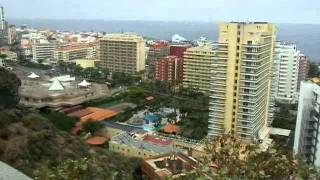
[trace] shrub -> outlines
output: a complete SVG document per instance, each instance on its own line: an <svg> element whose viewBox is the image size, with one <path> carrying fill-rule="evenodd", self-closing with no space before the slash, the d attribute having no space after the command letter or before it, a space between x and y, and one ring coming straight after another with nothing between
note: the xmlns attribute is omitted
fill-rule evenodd
<svg viewBox="0 0 320 180"><path fill-rule="evenodd" d="M82 125L83 130L87 132L93 133L97 131L103 127L104 126L100 123L102 122L99 122L90 120L88 121L87 121L84 123Z"/></svg>
<svg viewBox="0 0 320 180"><path fill-rule="evenodd" d="M47 116L50 121L59 129L64 131L68 131L75 126L75 123L79 121L79 119L74 117L70 117L62 113L58 112L50 112Z"/></svg>

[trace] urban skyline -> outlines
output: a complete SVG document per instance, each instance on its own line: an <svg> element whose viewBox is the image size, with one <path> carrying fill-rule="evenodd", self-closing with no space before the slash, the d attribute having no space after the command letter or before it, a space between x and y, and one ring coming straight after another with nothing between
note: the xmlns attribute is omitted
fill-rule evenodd
<svg viewBox="0 0 320 180"><path fill-rule="evenodd" d="M125 17L154 19L169 18L173 21L183 17L193 21L199 18L206 20L205 15L211 16L213 8L218 8L215 13L229 16L220 16L225 21L217 23L214 39L201 35L195 38L186 38L180 35L181 29L168 38L155 38L165 28L158 24L159 30L149 37L137 30L125 31L115 24L122 31L99 30L79 31L60 28L43 28L23 23L17 23L7 18L6 7L0 6L0 179L137 179L141 180L168 179L320 179L320 63L311 62L309 54L296 43L279 39L277 24L269 21L271 17L286 19L290 12L281 17L278 11L286 12L311 6L287 0L277 3L273 12L265 15L265 20L258 21L260 13L270 12L273 7L271 2L251 2L239 0L218 0L212 3L207 0L203 0L198 3L180 0L170 1L122 0L115 2L72 0L66 5L61 1L34 0L29 3L20 2L15 10L29 18L37 17L40 12L46 17L77 17L87 19L107 13L120 19ZM309 20L318 16L313 5L306 16ZM245 15L250 14L255 20L240 20L234 16L238 14ZM136 21L131 21L131 26L144 27ZM93 21L92 27L97 27L100 21ZM293 39L302 38L297 34L292 34ZM43 25L48 25L50 20L42 20ZM79 27L86 20L77 20ZM316 41L309 41L317 50ZM205 30L198 27L195 31L200 32ZM176 11L168 12L177 6ZM301 31L303 35L309 32ZM215 29L210 25L209 30Z"/></svg>

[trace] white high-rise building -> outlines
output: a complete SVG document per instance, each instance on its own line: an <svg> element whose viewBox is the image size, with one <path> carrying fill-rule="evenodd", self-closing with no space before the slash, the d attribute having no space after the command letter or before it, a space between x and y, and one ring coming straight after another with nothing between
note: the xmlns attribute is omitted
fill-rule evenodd
<svg viewBox="0 0 320 180"><path fill-rule="evenodd" d="M304 159L308 161L307 162L316 166L320 166L320 78L315 78L308 82L302 81L300 88L299 101L297 118L296 125L295 133L294 146L293 150L295 154Z"/></svg>
<svg viewBox="0 0 320 180"><path fill-rule="evenodd" d="M295 103L297 100L297 84L298 80L299 62L299 52L295 44L288 43L284 42L276 42L275 49L273 67L273 90L274 96L276 101L279 101L291 103Z"/></svg>
<svg viewBox="0 0 320 180"><path fill-rule="evenodd" d="M5 22L4 13L4 9L1 5L0 8L0 30L5 30Z"/></svg>

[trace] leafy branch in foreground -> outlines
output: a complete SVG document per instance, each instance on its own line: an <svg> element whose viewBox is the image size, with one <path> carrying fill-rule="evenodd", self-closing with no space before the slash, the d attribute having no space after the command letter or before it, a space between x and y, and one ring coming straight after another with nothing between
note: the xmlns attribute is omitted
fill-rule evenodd
<svg viewBox="0 0 320 180"><path fill-rule="evenodd" d="M317 170L294 158L293 154L287 154L282 151L277 149L272 145L267 151L262 151L258 144L249 143L239 140L229 133L220 137L215 138L207 142L205 150L208 154L206 157L203 157L200 167L195 173L189 175L188 177L200 178L227 179L290 179L294 178L311 179L318 179L320 176Z"/></svg>

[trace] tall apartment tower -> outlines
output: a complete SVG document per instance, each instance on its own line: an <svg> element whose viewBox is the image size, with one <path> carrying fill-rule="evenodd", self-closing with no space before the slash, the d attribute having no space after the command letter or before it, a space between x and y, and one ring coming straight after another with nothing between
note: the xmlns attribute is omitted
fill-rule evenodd
<svg viewBox="0 0 320 180"><path fill-rule="evenodd" d="M306 56L307 55L301 54L299 54L299 68L298 77L297 88L298 92L300 90L300 86L301 82L306 80L308 77L308 75L310 67L310 63Z"/></svg>
<svg viewBox="0 0 320 180"><path fill-rule="evenodd" d="M166 81L171 82L175 84L181 83L183 74L183 63L182 59L175 56L168 56L166 57L155 61L155 79L162 81Z"/></svg>
<svg viewBox="0 0 320 180"><path fill-rule="evenodd" d="M268 130L267 126L270 115L270 104L269 100L271 88L271 75L273 54L275 39L276 29L275 25L262 22L242 23L233 22L229 23L221 23L219 26L219 32L218 49L216 52L216 58L212 66L211 94L210 98L208 134L211 136L218 136L224 133L233 132L237 137L248 140L263 139L268 135Z"/></svg>
<svg viewBox="0 0 320 180"><path fill-rule="evenodd" d="M301 83L301 87L299 95L298 111L296 124L295 133L293 152L303 159L307 160L307 162L316 166L320 166L320 144L319 140L320 132L320 78L313 78L310 82L302 81Z"/></svg>
<svg viewBox="0 0 320 180"><path fill-rule="evenodd" d="M165 58L169 53L169 47L167 42L165 41L160 41L156 42L150 46L148 56L146 62L146 63L149 67L150 72L153 73L154 73L156 61Z"/></svg>
<svg viewBox="0 0 320 180"><path fill-rule="evenodd" d="M137 72L141 71L145 69L145 42L143 37L137 35L132 33L121 33L119 34L109 34L100 40L100 54L101 66L108 69L112 72L122 72L128 74L133 74Z"/></svg>
<svg viewBox="0 0 320 180"><path fill-rule="evenodd" d="M183 61L183 87L196 89L201 92L205 93L209 93L210 92L211 84L210 86L211 78L211 74L212 65L214 61L215 54L215 50L214 48L210 46L204 45L205 46L201 46L189 48L184 52Z"/></svg>
<svg viewBox="0 0 320 180"><path fill-rule="evenodd" d="M299 62L299 52L295 44L284 42L276 42L274 55L273 68L273 85L275 96L275 100L277 101L289 103L294 103L298 100L297 97L297 84L298 80Z"/></svg>
<svg viewBox="0 0 320 180"><path fill-rule="evenodd" d="M6 29L5 25L6 26L4 14L4 10L3 6L0 6L0 30L4 30Z"/></svg>
<svg viewBox="0 0 320 180"><path fill-rule="evenodd" d="M10 25L8 28L7 34L8 44L10 45L14 44L17 40L17 34L15 25Z"/></svg>

